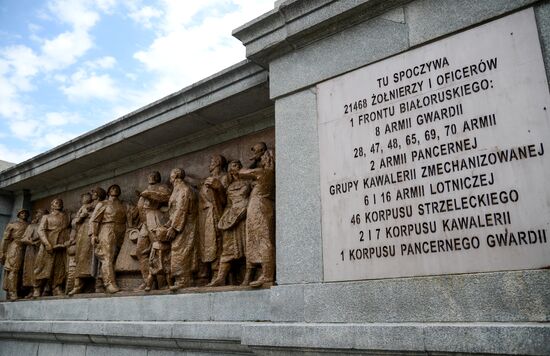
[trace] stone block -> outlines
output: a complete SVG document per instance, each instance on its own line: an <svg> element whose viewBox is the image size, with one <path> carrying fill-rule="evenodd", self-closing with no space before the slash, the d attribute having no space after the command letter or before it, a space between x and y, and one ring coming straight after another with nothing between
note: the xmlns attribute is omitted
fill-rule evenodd
<svg viewBox="0 0 550 356"><path fill-rule="evenodd" d="M455 352L459 350L466 353L473 353L531 355L546 355L550 354L550 327L545 324L536 324L519 324L505 325L501 324L491 325L484 324L462 325L436 325L426 326L424 330L424 340L427 350L434 350L442 352Z"/></svg>
<svg viewBox="0 0 550 356"><path fill-rule="evenodd" d="M407 26L408 25L379 17L364 22L302 48L297 49L270 62L270 98L275 98L317 83L403 51L409 48Z"/></svg>
<svg viewBox="0 0 550 356"><path fill-rule="evenodd" d="M143 327L143 323L139 322L127 321L125 322L105 322L103 327L104 335L109 337L114 337L121 336L131 338L140 338L144 336Z"/></svg>
<svg viewBox="0 0 550 356"><path fill-rule="evenodd" d="M105 335L105 327L106 323L102 322L86 321L56 321L51 323L51 332L57 335L66 335L70 334L77 335Z"/></svg>
<svg viewBox="0 0 550 356"><path fill-rule="evenodd" d="M423 339L423 330L421 326L417 325L407 325L386 323L388 324L370 324L357 325L350 331L354 336L354 348L364 350L389 350L425 351L425 347Z"/></svg>
<svg viewBox="0 0 550 356"><path fill-rule="evenodd" d="M277 223L276 230L276 245L277 281L279 285L308 282L318 282L322 280L322 266L321 215L319 181L319 152L317 130L317 111L316 94L314 90L305 90L276 101L276 166L276 197L277 201L276 208Z"/></svg>
<svg viewBox="0 0 550 356"><path fill-rule="evenodd" d="M483 1L471 0L463 0L459 1L451 0L428 0L426 1L415 1L405 5L405 9L409 32L409 36L410 46L415 46L436 38L482 22L530 4L536 2L535 0L487 0Z"/></svg>
<svg viewBox="0 0 550 356"><path fill-rule="evenodd" d="M211 298L210 293L200 293L198 294L188 294L166 295L150 296L142 297L141 308L140 312L142 320L150 321L163 320L177 320L181 321L192 320L210 320Z"/></svg>
<svg viewBox="0 0 550 356"><path fill-rule="evenodd" d="M181 356L181 352L168 350L149 350L147 356Z"/></svg>
<svg viewBox="0 0 550 356"><path fill-rule="evenodd" d="M172 328L174 324L171 322L142 322L142 326L143 336L146 338L172 338Z"/></svg>
<svg viewBox="0 0 550 356"><path fill-rule="evenodd" d="M247 321L270 320L270 309L269 305L270 297L270 290L265 290L253 291L232 291L216 293L211 293L212 301L212 305L211 320L218 321Z"/></svg>
<svg viewBox="0 0 550 356"><path fill-rule="evenodd" d="M235 322L185 322L181 323L172 323L172 336L174 339L217 340L240 340L242 324Z"/></svg>
<svg viewBox="0 0 550 356"><path fill-rule="evenodd" d="M62 352L61 356L85 356L86 354L86 346L84 345L70 344L63 344Z"/></svg>
<svg viewBox="0 0 550 356"><path fill-rule="evenodd" d="M342 325L315 324L299 323L289 323L267 324L262 323L257 325L244 326L242 343L247 345L279 347L309 347L324 348L351 349L354 344L354 336L349 327Z"/></svg>
<svg viewBox="0 0 550 356"><path fill-rule="evenodd" d="M62 354L63 352L63 345L58 343L40 343L38 346L38 351L37 356L58 356Z"/></svg>
<svg viewBox="0 0 550 356"><path fill-rule="evenodd" d="M356 282L305 285L304 289L305 309L305 321L310 322L477 322L483 321L488 322L546 322L550 313L550 270L534 270L532 271L502 272L456 275L362 281Z"/></svg>
<svg viewBox="0 0 550 356"><path fill-rule="evenodd" d="M24 341L0 340L0 356L28 355L37 355L38 349L39 344L29 341Z"/></svg>
<svg viewBox="0 0 550 356"><path fill-rule="evenodd" d="M89 299L63 299L61 300L42 301L41 307L43 311L44 315L38 317L48 320L86 320L88 316L88 311Z"/></svg>
<svg viewBox="0 0 550 356"><path fill-rule="evenodd" d="M50 333L52 330L52 323L49 321L17 321L3 320L0 324L0 332L4 333L8 332L29 333Z"/></svg>
<svg viewBox="0 0 550 356"><path fill-rule="evenodd" d="M276 286L271 288L271 321L284 321L288 322L292 321L301 322L305 320L304 312L305 308L304 301L304 285L283 285L281 286Z"/></svg>
<svg viewBox="0 0 550 356"><path fill-rule="evenodd" d="M118 297L114 298L89 298L88 316L88 320L119 321L138 320L142 320L142 301L143 297Z"/></svg>
<svg viewBox="0 0 550 356"><path fill-rule="evenodd" d="M7 318L11 320L45 320L49 319L48 315L48 311L43 301L20 301L12 303L6 302L2 303L5 309L5 313Z"/></svg>
<svg viewBox="0 0 550 356"><path fill-rule="evenodd" d="M126 347L105 346L91 345L87 345L86 350L86 356L94 356L98 355L107 356L147 356L147 349L142 349Z"/></svg>

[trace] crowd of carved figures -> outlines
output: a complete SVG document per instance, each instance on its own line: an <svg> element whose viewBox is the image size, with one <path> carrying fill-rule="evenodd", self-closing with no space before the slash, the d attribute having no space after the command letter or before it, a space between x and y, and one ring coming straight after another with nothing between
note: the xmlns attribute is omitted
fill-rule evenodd
<svg viewBox="0 0 550 356"><path fill-rule="evenodd" d="M145 292L154 289L168 288L172 291L194 286L212 287L233 284L255 287L268 286L274 282L275 265L274 216L275 163L273 151L268 149L265 143L259 142L252 147L251 163L247 169L238 160L228 161L221 154L210 157L209 176L194 185L186 180L184 169L175 168L171 171L168 184L163 184L159 172L152 172L148 177L147 188L137 192L137 203L133 204L120 200L121 187L116 184L110 186L107 190L97 187L81 195L81 205L76 213L70 214L64 210L63 201L58 198L52 200L49 211L37 208L29 224L29 210L19 210L16 221L10 222L5 229L0 247L0 261L4 266L4 286L8 299L33 298L50 295L73 295L86 292L116 293L120 291L115 272L115 261L125 240L132 240L134 247L130 256L138 261L143 283L136 289Z"/></svg>

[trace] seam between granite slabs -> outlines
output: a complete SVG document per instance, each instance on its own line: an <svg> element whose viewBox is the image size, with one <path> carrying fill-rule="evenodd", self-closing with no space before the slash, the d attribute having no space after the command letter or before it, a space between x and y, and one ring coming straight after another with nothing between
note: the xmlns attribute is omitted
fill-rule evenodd
<svg viewBox="0 0 550 356"><path fill-rule="evenodd" d="M405 4L401 7L403 8L403 13L404 21L403 25L405 26L407 42L406 49L405 51L409 51L411 48L410 32L410 28L409 17L410 17L408 7L409 4Z"/></svg>

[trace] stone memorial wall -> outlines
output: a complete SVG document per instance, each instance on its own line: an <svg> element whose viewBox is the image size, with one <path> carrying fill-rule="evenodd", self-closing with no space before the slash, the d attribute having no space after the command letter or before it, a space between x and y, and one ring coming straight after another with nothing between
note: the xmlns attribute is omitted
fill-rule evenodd
<svg viewBox="0 0 550 356"><path fill-rule="evenodd" d="M547 150L550 127L550 1L546 0L359 0L277 0L274 9L232 32L246 46L246 60L28 161L0 172L0 228L9 221L2 244L8 247L4 256L26 256L8 261L2 285L15 302L0 301L0 355L136 355L177 355L487 354L550 355L550 234L550 194L544 183L550 169ZM50 247L64 267L36 288L24 272L29 262L50 251L48 238L56 234L66 239ZM95 261L95 273L78 277L77 242L87 236L94 246L85 265ZM50 214L35 217L28 234L25 209L35 212L48 208ZM37 244L26 253L18 242L24 236ZM103 202L100 186L110 197ZM148 237L152 248L141 248ZM249 267L255 268L245 286Z"/></svg>

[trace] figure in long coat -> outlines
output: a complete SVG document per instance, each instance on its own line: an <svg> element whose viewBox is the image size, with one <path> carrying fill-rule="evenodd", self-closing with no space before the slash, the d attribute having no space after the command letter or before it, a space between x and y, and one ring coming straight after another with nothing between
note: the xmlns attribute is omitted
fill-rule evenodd
<svg viewBox="0 0 550 356"><path fill-rule="evenodd" d="M72 222L72 230L71 234L75 235L70 237L75 240L75 248L74 261L75 259L74 287L69 290L68 294L73 295L77 293L81 293L84 286L84 280L93 276L94 263L93 248L89 231L89 222L90 216L98 202L104 199L106 194L104 190L100 188L100 190L95 189L93 193L86 193L81 195L81 205Z"/></svg>
<svg viewBox="0 0 550 356"><path fill-rule="evenodd" d="M32 296L32 289L36 283L34 273L35 264L40 244L40 238L38 234L38 228L41 218L49 212L44 209L39 209L34 212L33 219L24 232L23 242L25 246L25 251L23 265L22 286L31 290L29 296Z"/></svg>
<svg viewBox="0 0 550 356"><path fill-rule="evenodd" d="M38 232L41 243L37 256L34 273L36 282L33 293L33 297L37 297L42 294L47 283L49 283L55 296L64 294L63 287L66 275L66 268L65 243L69 238L69 225L70 221L69 217L63 210L63 201L57 197L51 202L50 213L42 217L38 228Z"/></svg>
<svg viewBox="0 0 550 356"><path fill-rule="evenodd" d="M89 226L94 246L94 252L100 263L101 275L106 293L115 293L120 290L116 282L114 266L119 247L123 241L126 229L127 211L126 206L118 198L121 193L121 188L116 184L109 187L107 191L108 195L108 199L97 204L90 218Z"/></svg>
<svg viewBox="0 0 550 356"><path fill-rule="evenodd" d="M222 252L222 239L221 232L218 228L218 223L226 203L226 189L228 185L228 176L224 169L226 164L225 158L220 155L215 155L211 157L209 169L210 175L204 182L200 188L199 193L199 208L198 212L199 224L199 254L201 262L199 273L199 278L208 278L210 269L213 279L217 273L219 263L219 257Z"/></svg>
<svg viewBox="0 0 550 356"><path fill-rule="evenodd" d="M137 289L151 290L153 286L155 278L157 279L157 286L164 284L171 285L170 272L170 242L162 241L159 237L159 229L164 226L166 219L161 207L168 203L171 193L170 188L166 185L161 183L161 175L157 170L148 175L148 188L141 192L137 207L139 213L141 224L138 240L137 252L144 284Z"/></svg>
<svg viewBox="0 0 550 356"><path fill-rule="evenodd" d="M222 253L220 257L220 265L218 273L216 277L208 286L218 286L225 285L225 281L228 273L230 271L232 262L239 260L245 256L246 230L246 216L248 203L248 199L251 190L249 182L239 178L239 171L242 167L241 161L233 161L229 163L228 169L230 185L227 188L227 204L223 214L219 220L218 227L222 232L222 240L223 244Z"/></svg>
<svg viewBox="0 0 550 356"><path fill-rule="evenodd" d="M262 274L256 281L250 282L250 286L257 287L274 282L275 262L275 215L274 208L275 186L275 163L273 154L271 150L267 150L261 157L258 168L248 169L242 169L239 173L239 177L241 178L254 180L255 184L250 195L247 211L246 224L246 238L245 251L247 268L243 285L246 285L250 281L252 270L256 265L261 265L262 270Z"/></svg>
<svg viewBox="0 0 550 356"><path fill-rule="evenodd" d="M167 231L167 240L171 241L171 273L175 281L174 285L170 288L173 292L191 285L191 277L193 266L194 249L197 236L197 198L196 193L192 187L184 181L185 173L183 169L176 168L171 171L170 180L173 186L173 190L169 200L168 206L169 220L166 225Z"/></svg>
<svg viewBox="0 0 550 356"><path fill-rule="evenodd" d="M24 249L23 238L25 231L28 226L27 220L29 216L28 210L23 209L17 213L17 220L9 223L5 228L2 241L0 243L0 261L4 266L6 285L7 297L13 301L18 299L18 277L22 266Z"/></svg>

